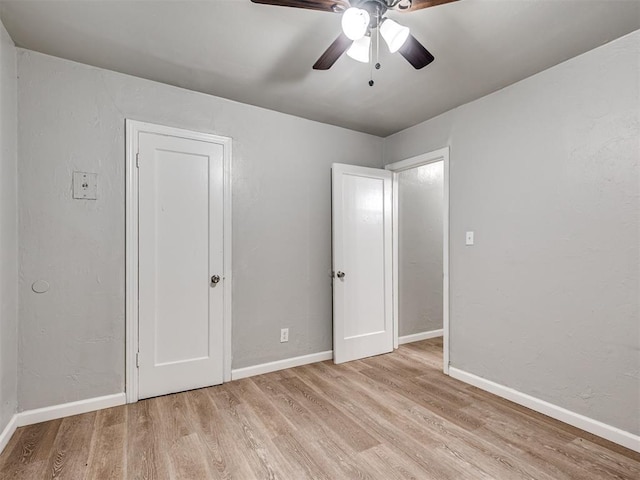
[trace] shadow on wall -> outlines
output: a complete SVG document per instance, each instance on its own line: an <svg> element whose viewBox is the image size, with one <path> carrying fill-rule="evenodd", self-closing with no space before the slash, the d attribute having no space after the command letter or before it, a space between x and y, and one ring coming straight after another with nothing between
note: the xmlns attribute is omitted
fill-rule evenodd
<svg viewBox="0 0 640 480"><path fill-rule="evenodd" d="M399 336L411 335L443 328L443 209L444 179L443 160L400 172L398 176L399 274Z"/></svg>
<svg viewBox="0 0 640 480"><path fill-rule="evenodd" d="M444 190L444 163L440 161L403 171L398 174L399 277L398 334L402 336L442 329L442 240L443 234L442 225Z"/></svg>

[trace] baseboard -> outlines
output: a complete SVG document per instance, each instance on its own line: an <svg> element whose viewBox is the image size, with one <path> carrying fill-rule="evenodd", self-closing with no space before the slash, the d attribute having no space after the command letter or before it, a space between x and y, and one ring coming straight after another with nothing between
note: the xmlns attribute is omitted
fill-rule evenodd
<svg viewBox="0 0 640 480"><path fill-rule="evenodd" d="M57 405L36 409L23 411L17 414L17 427L25 426L47 421L94 411L107 408L123 405L126 403L126 397L124 392L121 393L98 397Z"/></svg>
<svg viewBox="0 0 640 480"><path fill-rule="evenodd" d="M437 337L443 336L443 329L438 329L436 330L428 331L409 335L398 337L398 344L405 344L420 341Z"/></svg>
<svg viewBox="0 0 640 480"><path fill-rule="evenodd" d="M2 452L8 443L18 426L17 418L18 418L17 414L14 414L0 435L0 453Z"/></svg>
<svg viewBox="0 0 640 480"><path fill-rule="evenodd" d="M286 359L257 365L238 369L232 370L231 374L232 380L236 380L253 376L277 371L285 369L318 362L329 360L333 359L333 350L301 356Z"/></svg>
<svg viewBox="0 0 640 480"><path fill-rule="evenodd" d="M628 432L558 406L537 398L454 367L449 367L449 376L464 382L528 408L618 444L640 453L640 436Z"/></svg>

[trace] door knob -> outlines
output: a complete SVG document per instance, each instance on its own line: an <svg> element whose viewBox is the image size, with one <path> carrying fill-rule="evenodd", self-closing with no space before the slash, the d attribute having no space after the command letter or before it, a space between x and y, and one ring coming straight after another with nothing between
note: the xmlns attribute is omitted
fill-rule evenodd
<svg viewBox="0 0 640 480"><path fill-rule="evenodd" d="M219 283L220 279L220 276L218 275L213 275L211 278L211 283L215 285L215 284Z"/></svg>
<svg viewBox="0 0 640 480"><path fill-rule="evenodd" d="M337 277L341 279L345 277L345 273L340 271L337 272Z"/></svg>

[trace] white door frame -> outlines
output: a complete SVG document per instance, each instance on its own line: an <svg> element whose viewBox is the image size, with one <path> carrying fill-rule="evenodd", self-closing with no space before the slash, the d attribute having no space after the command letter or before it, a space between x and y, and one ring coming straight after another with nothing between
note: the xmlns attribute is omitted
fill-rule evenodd
<svg viewBox="0 0 640 480"><path fill-rule="evenodd" d="M449 375L449 214L449 147L447 147L387 165L386 169L394 172L393 183L393 298L394 348L398 348L399 274L399 249L398 245L399 237L398 212L398 174L403 171L439 161L443 161L444 180L443 219L443 372Z"/></svg>
<svg viewBox="0 0 640 480"><path fill-rule="evenodd" d="M136 363L138 348L139 311L138 306L138 227L139 223L138 210L138 198L139 192L137 158L139 134L144 133L172 136L218 144L223 147L223 187L224 191L223 252L223 268L222 277L225 284L223 299L223 382L231 381L231 297L232 293L231 244L231 158L232 138L126 119L126 186L125 209L126 224L125 233L126 266L125 281L126 286L125 295L125 388L127 403L138 402L138 369Z"/></svg>

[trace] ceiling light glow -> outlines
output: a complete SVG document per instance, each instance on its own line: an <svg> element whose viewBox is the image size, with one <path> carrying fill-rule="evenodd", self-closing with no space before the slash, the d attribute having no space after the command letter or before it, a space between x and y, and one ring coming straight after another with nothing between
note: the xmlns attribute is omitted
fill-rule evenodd
<svg viewBox="0 0 640 480"><path fill-rule="evenodd" d="M352 7L345 11L342 17L342 28L345 35L350 39L355 41L364 37L369 26L370 20L369 13L363 9Z"/></svg>
<svg viewBox="0 0 640 480"><path fill-rule="evenodd" d="M366 35L361 38L353 42L352 46L346 52L348 56L360 62L365 63L369 63L371 41L371 37Z"/></svg>
<svg viewBox="0 0 640 480"><path fill-rule="evenodd" d="M380 26L380 33L387 45L391 53L397 52L405 43L409 35L410 31L408 27L403 26L386 17Z"/></svg>

